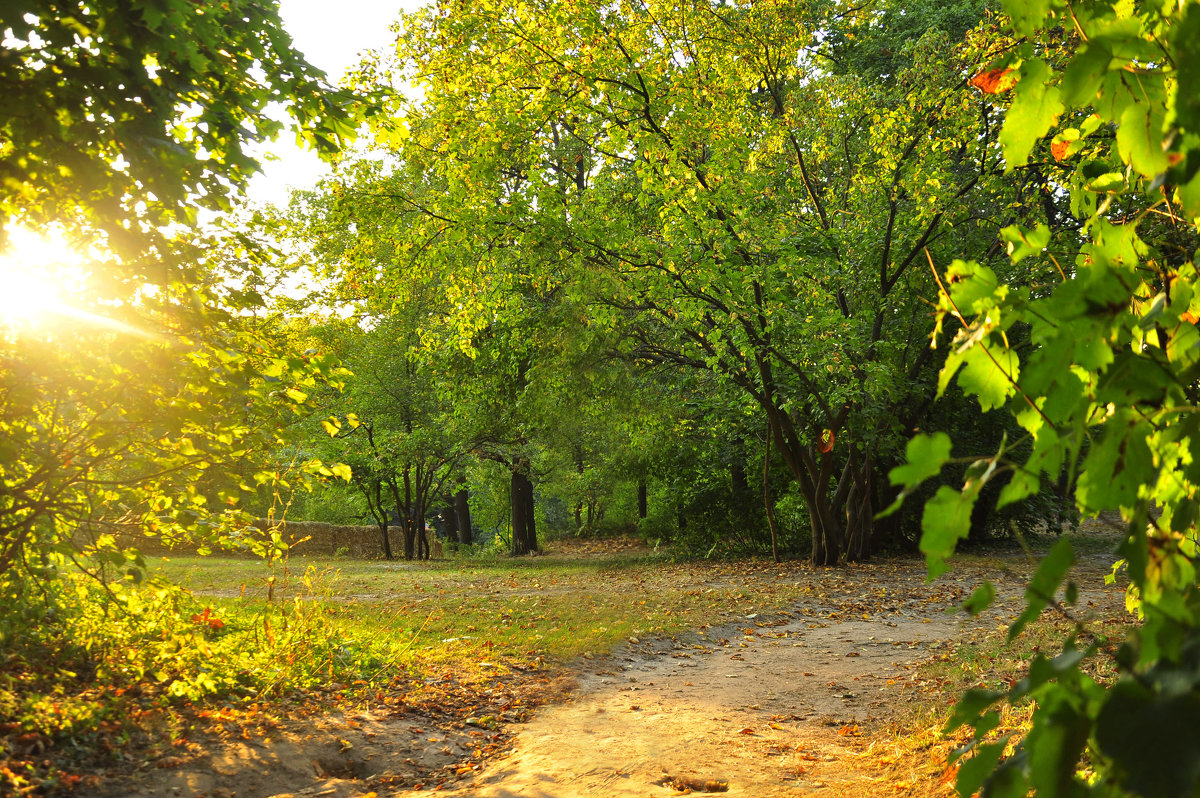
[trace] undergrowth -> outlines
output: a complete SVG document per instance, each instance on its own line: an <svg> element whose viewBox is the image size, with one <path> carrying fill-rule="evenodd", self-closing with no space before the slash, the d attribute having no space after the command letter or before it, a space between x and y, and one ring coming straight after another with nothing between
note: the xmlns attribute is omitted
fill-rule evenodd
<svg viewBox="0 0 1200 798"><path fill-rule="evenodd" d="M640 561L621 551L592 560L545 557L505 561L469 558L422 564L295 558L274 562L224 557L184 557L149 561L142 582L118 573L105 584L73 569L39 581L36 590L9 578L0 597L0 795L50 792L140 746L150 761L214 710L262 715L314 700L340 706L373 701L379 695L428 694L430 678L452 671L460 682L487 685L506 672L525 672L605 653L631 638L674 634L727 616L775 609L794 599L799 588L788 569L764 562L695 565ZM756 589L738 587L753 578Z"/></svg>
<svg viewBox="0 0 1200 798"><path fill-rule="evenodd" d="M163 579L103 581L72 569L31 585L9 573L0 584L0 794L19 794L65 786L58 769L66 763L45 756L51 749L71 760L103 760L105 753L120 747L135 732L133 720L146 711L174 712L201 702L245 702L267 699L327 682L357 680L383 662L383 653L376 647L355 643L312 602L298 601L253 603L203 600Z"/></svg>

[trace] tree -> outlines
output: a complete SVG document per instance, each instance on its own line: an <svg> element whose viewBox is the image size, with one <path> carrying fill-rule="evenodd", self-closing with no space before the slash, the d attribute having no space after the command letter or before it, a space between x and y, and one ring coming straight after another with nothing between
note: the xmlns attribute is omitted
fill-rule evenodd
<svg viewBox="0 0 1200 798"><path fill-rule="evenodd" d="M954 43L945 31L928 31L899 75L846 74L835 68L842 54L821 33L835 27L868 30L875 17L830 4L804 10L788 3L759 3L743 8L645 3L609 8L589 3L495 4L445 4L410 19L402 50L404 73L416 75L423 95L402 129L381 121L377 138L398 143L402 159L423 160L447 191L444 198L399 199L419 220L422 263L464 264L492 296L523 290L569 293L588 308L589 323L635 328L632 354L651 365L710 371L755 404L804 497L813 530L813 560L825 564L870 553L875 512L897 434L919 425L933 381L933 360L923 343L930 327L918 297L933 290L924 252L949 253L966 241L985 251L996 230L991 219L1017 199L996 179L1002 166L993 147L995 125L986 108L963 93L963 72L992 57L986 42Z"/></svg>
<svg viewBox="0 0 1200 798"><path fill-rule="evenodd" d="M1011 286L985 265L962 260L940 265L938 319L953 333L939 385L943 391L953 378L989 412L1009 412L1025 434L1027 457L1014 456L1011 445L954 459L970 463L962 488L941 487L925 506L922 545L935 574L966 532L972 508L987 484L1008 475L999 503L1016 501L1067 471L1072 498L1083 515L1119 510L1126 525L1119 566L1129 577L1129 601L1142 623L1120 647L1095 639L1079 619L1058 656L1037 655L1027 676L1006 693L971 691L960 702L950 726L973 726L972 756L959 769L958 792L992 794L1186 796L1200 789L1200 741L1194 728L1200 697L1196 652L1200 649L1200 591L1197 586L1196 426L1200 404L1200 307L1195 260L1200 210L1200 5L1057 1L1037 4L1005 3L1009 17L990 31L1007 49L971 82L996 98L1005 116L1001 140L1008 172L1035 169L1052 176L1053 190L1068 198L1078 229L1012 225L1003 231L1013 260L1045 261L1058 279L1042 286ZM1062 588L1074 555L1064 539L1042 560L1027 590L1027 607L1010 629L1011 638L1047 607L1074 620L1075 586ZM953 441L944 435L921 435L908 443L908 462L891 475L908 492L951 461ZM995 738L998 701L1036 701L1031 728L1023 739ZM1080 665L1099 656L1113 661L1121 677L1106 689L1085 673ZM979 610L992 595L986 584L967 605Z"/></svg>
<svg viewBox="0 0 1200 798"><path fill-rule="evenodd" d="M95 293L71 336L9 328L0 329L0 435L6 449L0 463L0 571L7 580L50 572L52 564L83 549L128 564L136 557L118 554L111 523L129 520L151 535L231 531L237 495L254 487L241 479L208 480L207 493L195 484L198 477L274 445L279 417L303 406L316 383L336 381L335 365L327 358L272 355L267 341L239 327L237 310L254 299L230 290L212 275L194 220L198 208L220 209L258 166L245 148L284 127L265 113L268 102L287 102L301 136L329 151L351 125L342 104L350 97L327 89L320 74L291 49L274 6L236 1L215 6L170 2L134 7L92 2L19 4L6 8L0 21L7 40L0 48L0 83L5 111L0 119L0 223L57 224L103 251ZM309 463L312 470L334 473L320 464Z"/></svg>
<svg viewBox="0 0 1200 798"><path fill-rule="evenodd" d="M462 459L471 451L470 439L461 435L438 375L437 365L420 341L426 330L423 324L435 305L429 286L410 286L406 299L398 298L393 314L373 321L371 330L363 331L352 323L340 323L331 338L332 351L338 352L352 373L346 380L345 390L330 394L323 410L332 416L323 422L332 439L327 445L334 456L352 466L353 479L381 530L384 556L393 557L387 532L391 516L398 520L404 536L404 558L429 557L426 522L433 512L433 503Z"/></svg>

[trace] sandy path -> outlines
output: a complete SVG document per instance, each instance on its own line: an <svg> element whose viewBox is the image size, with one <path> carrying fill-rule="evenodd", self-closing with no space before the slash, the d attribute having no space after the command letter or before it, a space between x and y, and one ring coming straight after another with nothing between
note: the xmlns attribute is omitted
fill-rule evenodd
<svg viewBox="0 0 1200 798"><path fill-rule="evenodd" d="M730 796L800 795L857 778L841 763L851 738L838 735L839 728L888 714L888 679L894 680L934 647L957 636L963 622L934 611L923 617L895 616L837 623L799 618L781 626L758 627L754 620L670 645L638 646L612 660L612 667L580 678L580 689L570 702L543 709L517 733L514 755L490 765L473 781L447 794L488 798L566 798L570 796L640 796L676 794L675 788L660 784L665 774L728 782Z"/></svg>

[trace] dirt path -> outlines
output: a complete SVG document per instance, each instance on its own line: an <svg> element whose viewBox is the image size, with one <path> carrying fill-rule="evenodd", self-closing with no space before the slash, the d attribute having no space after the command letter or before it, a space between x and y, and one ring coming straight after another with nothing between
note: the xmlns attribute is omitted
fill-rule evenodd
<svg viewBox="0 0 1200 798"><path fill-rule="evenodd" d="M930 770L888 756L878 732L917 691L928 701L930 685L914 685L913 666L946 650L975 628L1007 622L1019 610L1022 579L1014 573L998 582L999 601L984 619L946 613L964 599L979 577L968 570L932 585L925 584L922 564L914 561L909 569L888 565L886 582L872 579L872 570L828 573L817 578L822 590L783 613L745 615L732 624L675 639L631 642L610 657L581 663L570 699L543 706L523 723L511 723L498 730L457 723L438 726L386 711L316 718L263 739L229 740L200 756L145 772L115 794L123 797L169 795L251 798L292 795L330 797L417 794L442 781L441 794L487 798L568 798L676 795L678 786L725 786L729 796L951 794L950 786L929 781ZM1119 602L1119 590L1102 593L1099 564L1084 582L1088 597ZM487 739L510 748L508 755L479 758L478 749ZM419 791L402 774L436 773ZM503 719L508 699L496 699L496 716Z"/></svg>
<svg viewBox="0 0 1200 798"><path fill-rule="evenodd" d="M606 667L580 677L580 689L570 702L544 709L518 731L512 756L494 763L472 781L446 793L458 796L545 798L670 795L678 791L665 781L678 778L696 786L727 784L729 796L792 796L830 787L837 796L869 791L870 776L846 765L857 757L858 725L887 717L909 667L960 635L965 620L945 615L946 604L929 598L935 590L912 586L917 595L905 595L902 608L864 620L824 621L822 608L802 607L776 618L747 617L743 624L709 631L692 639L647 645L633 644Z"/></svg>

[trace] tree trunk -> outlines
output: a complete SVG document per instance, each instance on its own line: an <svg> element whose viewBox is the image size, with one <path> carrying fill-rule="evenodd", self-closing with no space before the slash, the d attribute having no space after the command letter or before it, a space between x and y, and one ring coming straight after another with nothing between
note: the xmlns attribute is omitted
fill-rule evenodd
<svg viewBox="0 0 1200 798"><path fill-rule="evenodd" d="M381 533L384 556L386 560L394 560L389 535L389 523L386 510L382 502L382 486L380 481L376 480L372 485L373 495L368 491L363 491L366 496L369 510L376 521Z"/></svg>
<svg viewBox="0 0 1200 798"><path fill-rule="evenodd" d="M453 497L449 496L444 497L444 504L440 513L442 521L444 534L448 542L461 542L459 535L456 514Z"/></svg>
<svg viewBox="0 0 1200 798"><path fill-rule="evenodd" d="M746 499L750 493L748 479L745 468L744 447L740 440L735 448L730 468L731 484L733 496L739 507L746 504Z"/></svg>
<svg viewBox="0 0 1200 798"><path fill-rule="evenodd" d="M459 483L460 489L455 497L455 510L457 518L457 526L459 533L459 542L465 544L471 544L473 540L472 524L469 506L469 495L464 481Z"/></svg>
<svg viewBox="0 0 1200 798"><path fill-rule="evenodd" d="M513 555L524 555L529 553L534 549L529 545L528 536L529 524L528 519L531 500L527 494L531 492L531 484L527 476L522 469L522 465L518 464L512 471L511 486L511 510L512 530L511 551Z"/></svg>
<svg viewBox="0 0 1200 798"><path fill-rule="evenodd" d="M825 491L814 491L809 483L807 487L802 485L801 492L808 508L812 535L812 545L811 556L813 564L819 566L835 566L840 562L842 546L842 526L829 498Z"/></svg>
<svg viewBox="0 0 1200 798"><path fill-rule="evenodd" d="M846 504L847 521L845 542L843 552L847 561L862 561L870 558L873 533L873 491L871 483L872 473L871 457L867 457L851 476L853 483L850 489Z"/></svg>
<svg viewBox="0 0 1200 798"><path fill-rule="evenodd" d="M812 563L819 566L834 566L840 562L843 542L842 518L847 495L844 468L842 479L837 481L832 497L829 484L835 473L835 463L833 451L821 451L815 446L802 443L790 417L777 407L767 406L770 429L778 450L791 471L796 478L809 515L812 538Z"/></svg>
<svg viewBox="0 0 1200 798"><path fill-rule="evenodd" d="M777 563L781 562L778 546L778 537L772 501L770 494L771 435L768 423L768 429L765 441L763 476L763 493L764 507L769 528L773 561Z"/></svg>
<svg viewBox="0 0 1200 798"><path fill-rule="evenodd" d="M645 519L647 516L647 486L644 478L639 480L638 485L638 493L637 497L638 511L638 519Z"/></svg>
<svg viewBox="0 0 1200 798"><path fill-rule="evenodd" d="M417 532L417 559L428 560L430 553L430 546L426 529L426 519L424 502L418 495L415 517L415 525Z"/></svg>
<svg viewBox="0 0 1200 798"><path fill-rule="evenodd" d="M406 560L413 560L415 553L416 530L413 510L411 473L409 468L405 468L403 472L404 484L404 498L401 498L398 486L393 479L390 484L396 506L397 514L402 520L402 526L404 534L404 555Z"/></svg>
<svg viewBox="0 0 1200 798"><path fill-rule="evenodd" d="M539 551L536 532L536 526L535 503L532 484L530 481L526 489L526 503L527 507L526 520L526 540L531 551Z"/></svg>
<svg viewBox="0 0 1200 798"><path fill-rule="evenodd" d="M415 520L411 518L406 518L404 525L404 555L406 560L414 560L416 552L416 539Z"/></svg>
<svg viewBox="0 0 1200 798"><path fill-rule="evenodd" d="M383 522L379 524L382 540L385 560L393 560L394 558L390 542L389 531L389 525L386 517Z"/></svg>
<svg viewBox="0 0 1200 798"><path fill-rule="evenodd" d="M582 532L584 528L583 510L585 505L585 500L582 496L577 502L574 514L577 534ZM574 452L575 458L576 473L582 477L585 472L585 467L582 448L576 444ZM587 521L587 528L591 527L590 511Z"/></svg>

